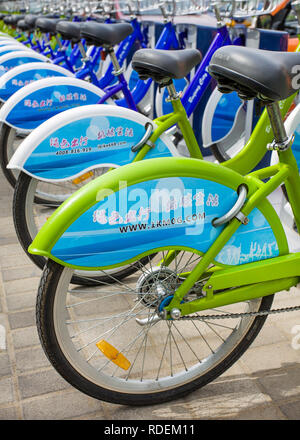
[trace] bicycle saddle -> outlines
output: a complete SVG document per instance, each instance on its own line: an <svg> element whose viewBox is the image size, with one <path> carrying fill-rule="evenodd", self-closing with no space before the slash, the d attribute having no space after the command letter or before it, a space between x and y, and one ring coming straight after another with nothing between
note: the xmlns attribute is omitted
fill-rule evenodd
<svg viewBox="0 0 300 440"><path fill-rule="evenodd" d="M300 53L294 53L269 51L244 47L230 46L226 46L216 51L212 58L209 68L209 73L217 80L219 90L223 93L229 93L235 90L243 100L247 100L256 97L265 101L277 101L285 99L297 92L300 87L300 82L297 86L296 76L299 75L299 69L295 69L300 63Z"/></svg>
<svg viewBox="0 0 300 440"><path fill-rule="evenodd" d="M15 14L17 15L15 15L5 16L3 20L5 24L12 25L16 25L19 20L24 19L24 15Z"/></svg>
<svg viewBox="0 0 300 440"><path fill-rule="evenodd" d="M26 15L24 19L27 24L32 28L34 28L37 20L38 18L42 18L41 16L32 14L27 14L29 15Z"/></svg>
<svg viewBox="0 0 300 440"><path fill-rule="evenodd" d="M202 55L198 50L194 49L172 50L146 49L141 49L136 52L133 57L132 62L133 69L136 70L139 75L140 79L145 80L151 77L156 83L169 78L178 79L185 77L192 69L194 67L202 61Z"/></svg>
<svg viewBox="0 0 300 440"><path fill-rule="evenodd" d="M75 43L79 42L81 39L81 35L80 33L82 24L80 23L64 21L60 21L56 26L56 31L61 34L62 38L65 40L69 40Z"/></svg>
<svg viewBox="0 0 300 440"><path fill-rule="evenodd" d="M60 20L61 22L62 20L63 19L58 19L42 18L38 18L36 21L36 28L40 29L40 31L46 33L50 33L54 35L56 34L56 26Z"/></svg>
<svg viewBox="0 0 300 440"><path fill-rule="evenodd" d="M24 19L17 21L17 28L18 28L23 31L30 31L34 28L31 26L27 23L26 23L25 19Z"/></svg>
<svg viewBox="0 0 300 440"><path fill-rule="evenodd" d="M129 35L133 32L133 27L128 23L106 24L99 23L93 22L87 22L82 24L81 31L81 37L86 39L87 45L103 46L107 46L111 47L119 43L125 39Z"/></svg>

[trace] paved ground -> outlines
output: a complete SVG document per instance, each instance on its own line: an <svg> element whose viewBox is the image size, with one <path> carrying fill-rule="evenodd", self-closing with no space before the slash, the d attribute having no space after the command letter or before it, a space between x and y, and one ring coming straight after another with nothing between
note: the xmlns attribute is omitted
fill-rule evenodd
<svg viewBox="0 0 300 440"><path fill-rule="evenodd" d="M142 419L146 420L211 419L252 419L291 420L300 419L300 350L295 347L300 344L300 312L269 317L262 331L250 349L236 364L217 380L183 399L166 404L143 408L128 407L108 404L90 398L71 387L60 377L48 362L39 343L35 325L35 299L40 273L25 255L18 243L14 230L11 213L12 196L13 192L1 175L0 178L0 325L0 420L35 420L46 419L131 420ZM294 290L278 294L274 306L283 307L300 304L300 290ZM292 329L298 333L293 335ZM292 347L293 337L295 348Z"/></svg>

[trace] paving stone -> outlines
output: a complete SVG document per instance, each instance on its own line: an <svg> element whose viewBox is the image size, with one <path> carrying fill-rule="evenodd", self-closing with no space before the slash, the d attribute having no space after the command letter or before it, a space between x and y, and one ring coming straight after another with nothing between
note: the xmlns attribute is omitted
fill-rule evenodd
<svg viewBox="0 0 300 440"><path fill-rule="evenodd" d="M257 381L243 376L228 376L225 378L221 378L194 392L189 398L187 402L187 407L193 414L195 418L207 419L230 418L234 418L242 411L248 411L271 403L271 398L259 388ZM169 417L173 416L170 412Z"/></svg>
<svg viewBox="0 0 300 440"><path fill-rule="evenodd" d="M168 420L193 419L194 415L187 405L189 398L175 400L174 401L156 405L141 407L140 406L134 407L135 406L116 405L105 402L103 402L103 406L107 420Z"/></svg>
<svg viewBox="0 0 300 440"><path fill-rule="evenodd" d="M24 251L23 255L12 255L4 256L0 257L0 265L4 273L4 269L17 267L18 266L23 266L32 262Z"/></svg>
<svg viewBox="0 0 300 440"><path fill-rule="evenodd" d="M261 374L263 372L266 374L271 373L275 369L293 366L299 362L299 352L293 349L288 341L279 343L259 346L260 347L250 347L242 357L240 360L245 369L252 374Z"/></svg>
<svg viewBox="0 0 300 440"><path fill-rule="evenodd" d="M91 413L78 416L79 417L70 418L70 420L94 420L92 421L99 420L107 420L103 412L103 410L100 411L95 413Z"/></svg>
<svg viewBox="0 0 300 440"><path fill-rule="evenodd" d="M18 374L30 371L31 370L36 370L45 367L49 367L50 363L47 358L41 346L32 348L21 350L16 351L16 366Z"/></svg>
<svg viewBox="0 0 300 440"><path fill-rule="evenodd" d="M10 362L8 354L6 351L0 351L0 377L9 375L10 374L11 374Z"/></svg>
<svg viewBox="0 0 300 440"><path fill-rule="evenodd" d="M260 407L253 409L247 409L239 412L234 415L234 420L286 420L287 418L278 408L273 405L270 405L266 407ZM228 417L223 419L232 419L232 417Z"/></svg>
<svg viewBox="0 0 300 440"><path fill-rule="evenodd" d="M9 407L0 408L0 420L19 420L18 414L16 408L13 406Z"/></svg>
<svg viewBox="0 0 300 440"><path fill-rule="evenodd" d="M275 322L275 326L283 333L291 345L294 338L297 337L298 344L300 341L300 337L295 335L300 335L300 317L299 312L294 312L296 313L290 313L287 318L289 319L282 319Z"/></svg>
<svg viewBox="0 0 300 440"><path fill-rule="evenodd" d="M286 398L295 397L300 397L300 363L295 365L295 368L287 368L279 370L275 370L273 374L264 375L264 376L258 379L262 385L264 389L271 397L275 401L279 401Z"/></svg>
<svg viewBox="0 0 300 440"><path fill-rule="evenodd" d="M28 292L33 292L37 293L38 287L40 281L40 277L35 277L37 278L30 278L17 280L9 281L4 283L4 288L6 295L19 293Z"/></svg>
<svg viewBox="0 0 300 440"><path fill-rule="evenodd" d="M15 244L3 245L0 248L0 256L4 257L8 256L19 255L24 255L24 251L19 243L13 243ZM1 213L1 209L0 211Z"/></svg>
<svg viewBox="0 0 300 440"><path fill-rule="evenodd" d="M70 384L68 384L54 369L50 369L52 370L40 371L24 375L18 377L19 388L21 395L23 399L44 394L69 388L71 388Z"/></svg>
<svg viewBox="0 0 300 440"><path fill-rule="evenodd" d="M29 347L28 346L40 345L40 342L36 326L31 326L33 327L28 327L20 329L16 329L12 331L12 335L14 347L16 349Z"/></svg>
<svg viewBox="0 0 300 440"><path fill-rule="evenodd" d="M5 245L7 245L17 243L17 239L15 235L16 234L11 234L13 235L8 235L4 237L0 236L0 246ZM1 213L0 215L1 217Z"/></svg>
<svg viewBox="0 0 300 440"><path fill-rule="evenodd" d="M30 399L24 400L22 404L25 420L57 420L68 419L94 412L101 412L102 406L101 402L85 395L76 390L67 391L49 394Z"/></svg>
<svg viewBox="0 0 300 440"><path fill-rule="evenodd" d="M11 329L26 327L30 326L35 325L35 309L31 309L31 310L19 312L11 313L8 316L9 321Z"/></svg>
<svg viewBox="0 0 300 440"><path fill-rule="evenodd" d="M33 265L27 265L19 267L12 268L6 269L3 273L3 280L4 282L9 281L23 279L37 277L41 276L41 270Z"/></svg>
<svg viewBox="0 0 300 440"><path fill-rule="evenodd" d="M280 409L285 416L290 420L300 420L300 400L297 401L293 402L291 402L286 404L280 405Z"/></svg>
<svg viewBox="0 0 300 440"><path fill-rule="evenodd" d="M36 292L32 291L34 292L27 292L23 294L21 294L11 295L7 297L7 305L9 312L16 311L24 309L35 308L36 302Z"/></svg>
<svg viewBox="0 0 300 440"><path fill-rule="evenodd" d="M251 347L257 347L286 341L286 336L284 332L279 328L277 327L271 322L266 321L262 329L254 341L251 345Z"/></svg>
<svg viewBox="0 0 300 440"><path fill-rule="evenodd" d="M2 378L4 379L0 379L0 404L9 403L7 402L12 402L14 398L13 393L13 386L12 379L10 378Z"/></svg>

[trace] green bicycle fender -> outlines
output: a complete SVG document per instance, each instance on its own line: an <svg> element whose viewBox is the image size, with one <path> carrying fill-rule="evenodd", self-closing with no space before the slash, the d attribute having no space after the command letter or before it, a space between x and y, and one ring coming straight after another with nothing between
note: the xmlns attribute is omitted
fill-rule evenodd
<svg viewBox="0 0 300 440"><path fill-rule="evenodd" d="M111 171L89 183L77 191L60 206L44 224L28 249L29 253L45 256L63 265L77 269L83 267L67 263L52 255L52 249L65 232L78 218L107 197L108 193L117 192L127 184L127 188L140 183L160 179L173 177L202 179L223 185L236 191L241 184L246 184L248 188L248 195L251 196L257 189L257 185L254 179L244 177L234 171L216 164L195 159L181 158L162 158L160 159L151 159L127 165ZM288 254L288 247L286 237L281 223L274 209L268 201L264 200L258 207L270 226L276 239L279 255ZM95 268L84 266L86 270L95 270ZM121 262L126 264L134 259ZM120 188L119 182L123 183ZM193 251L192 247L188 248Z"/></svg>

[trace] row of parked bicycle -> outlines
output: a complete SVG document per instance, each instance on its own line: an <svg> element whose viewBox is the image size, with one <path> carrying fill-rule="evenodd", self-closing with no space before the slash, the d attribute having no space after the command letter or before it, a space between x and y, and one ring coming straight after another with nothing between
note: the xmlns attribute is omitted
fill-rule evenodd
<svg viewBox="0 0 300 440"><path fill-rule="evenodd" d="M299 85L300 43L294 52L275 52L246 47L244 29L254 16L256 27L267 13L274 25L298 30L287 18L297 21L300 2L283 1L247 2L212 2L200 1L195 12L214 13L217 19L214 38L206 54L188 47L187 28L178 32L167 5L155 5L164 18L162 31L154 47L149 47L151 40L150 25L134 15L134 5L127 20L120 19L112 2L111 17L81 17L75 14L72 19L34 14L3 14L0 41L0 114L1 128L0 157L3 173L14 189L13 215L17 236L26 254L43 272L37 298L37 325L42 345L49 359L60 374L74 386L93 397L115 403L136 404L158 403L182 396L216 378L241 356L260 331L272 304L273 294L294 286L299 282L299 253L290 253L287 239L279 217L266 198L278 187L283 186L296 231L300 225L299 131L300 107L297 103ZM212 92L205 108L202 123L203 146L198 144L190 118L210 86ZM246 143L247 102L256 98L265 109ZM273 150L271 167L255 169L269 150ZM216 164L203 159L204 147L212 149ZM220 128L215 123L226 94L226 106ZM239 23L233 30L223 18Z"/></svg>

